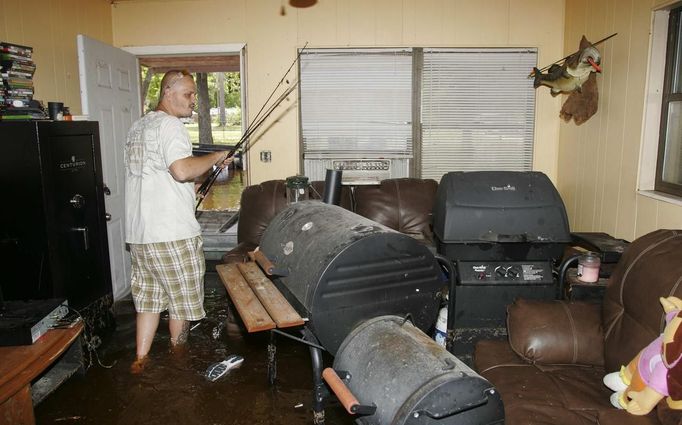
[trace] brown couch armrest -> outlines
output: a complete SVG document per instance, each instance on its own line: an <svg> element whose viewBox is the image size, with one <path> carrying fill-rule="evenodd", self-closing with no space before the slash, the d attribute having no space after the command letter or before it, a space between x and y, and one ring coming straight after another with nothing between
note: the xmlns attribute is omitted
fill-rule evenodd
<svg viewBox="0 0 682 425"><path fill-rule="evenodd" d="M507 325L511 348L522 358L531 363L554 364L573 364L604 365L604 337L601 322L601 310L598 304L577 302L528 300L520 299L508 307Z"/></svg>
<svg viewBox="0 0 682 425"><path fill-rule="evenodd" d="M273 218L287 206L285 187L285 180L270 180L259 184L246 187L242 193L240 203L240 214L237 235L238 243L248 243L257 246L265 230Z"/></svg>

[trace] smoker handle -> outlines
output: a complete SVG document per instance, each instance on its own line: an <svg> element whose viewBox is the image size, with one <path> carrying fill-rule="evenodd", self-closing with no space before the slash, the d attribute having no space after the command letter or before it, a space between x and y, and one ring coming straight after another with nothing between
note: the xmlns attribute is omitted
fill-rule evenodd
<svg viewBox="0 0 682 425"><path fill-rule="evenodd" d="M376 409L376 405L361 405L334 369L328 367L323 371L322 376L339 400L349 414L353 415L357 414L364 415L370 415L375 413Z"/></svg>
<svg viewBox="0 0 682 425"><path fill-rule="evenodd" d="M288 271L281 269L277 268L265 255L259 248L254 251L249 253L251 256L265 272L267 275L272 276L274 275L279 276L288 276Z"/></svg>

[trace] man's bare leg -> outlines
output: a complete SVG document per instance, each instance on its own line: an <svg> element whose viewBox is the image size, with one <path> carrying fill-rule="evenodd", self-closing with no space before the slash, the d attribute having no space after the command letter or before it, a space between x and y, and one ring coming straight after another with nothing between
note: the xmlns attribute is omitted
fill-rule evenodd
<svg viewBox="0 0 682 425"><path fill-rule="evenodd" d="M136 320L136 359L131 366L131 372L135 373L139 373L143 370L159 323L160 315L159 313L153 313L143 312L141 313L137 313Z"/></svg>
<svg viewBox="0 0 682 425"><path fill-rule="evenodd" d="M181 346L187 343L189 331L189 321L176 319L170 319L169 321L170 339L171 347L174 348L178 346Z"/></svg>

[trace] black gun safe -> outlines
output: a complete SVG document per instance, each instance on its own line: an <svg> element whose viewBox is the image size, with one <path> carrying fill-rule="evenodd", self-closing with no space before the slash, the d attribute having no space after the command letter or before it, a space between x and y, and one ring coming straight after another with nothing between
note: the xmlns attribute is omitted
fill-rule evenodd
<svg viewBox="0 0 682 425"><path fill-rule="evenodd" d="M0 211L0 259L3 271L0 286L4 300L24 300L54 298L66 298L70 306L80 310L98 320L98 327L108 326L101 321L103 315L112 320L108 308L113 303L99 139L98 122L84 122L24 121L26 122L0 122L0 144L4 153L0 157L0 171L4 204Z"/></svg>

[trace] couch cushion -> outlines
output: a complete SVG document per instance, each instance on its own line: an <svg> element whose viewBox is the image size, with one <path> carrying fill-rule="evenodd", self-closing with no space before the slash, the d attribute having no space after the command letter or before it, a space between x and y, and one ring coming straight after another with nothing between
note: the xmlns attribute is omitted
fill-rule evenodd
<svg viewBox="0 0 682 425"><path fill-rule="evenodd" d="M534 423L539 424L594 424L600 411L604 409L612 409L609 399L611 393L601 382L604 372L603 368L596 366L580 366L576 365L560 366L551 366L512 363L493 366L480 372L482 376L490 381L501 395L505 409L505 425Z"/></svg>
<svg viewBox="0 0 682 425"><path fill-rule="evenodd" d="M356 213L400 232L416 238L428 241L433 241L432 226L432 211L435 200L435 196L438 185L434 179L401 178L383 180L378 186L356 186L355 191L355 209Z"/></svg>
<svg viewBox="0 0 682 425"><path fill-rule="evenodd" d="M572 364L603 365L603 332L601 324L601 313L599 305L593 303L518 299L508 307L507 325L509 337L509 345L520 357L530 363L554 364L559 363Z"/></svg>
<svg viewBox="0 0 682 425"><path fill-rule="evenodd" d="M598 419L598 425L661 425L657 417L656 412L652 412L645 416L638 416L629 414L627 411L613 408L614 409L607 409L599 412Z"/></svg>
<svg viewBox="0 0 682 425"><path fill-rule="evenodd" d="M603 306L603 323L605 335L605 362L606 370L611 372L619 369L621 365L626 364L643 348L658 336L664 328L664 313L658 298L674 295L682 298L682 230L658 230L637 239L630 244L613 272L607 285Z"/></svg>
<svg viewBox="0 0 682 425"><path fill-rule="evenodd" d="M480 373L488 372L488 369L502 365L519 365L526 366L528 363L519 358L512 350L509 344L506 340L502 341L498 340L482 340L476 343L474 354L474 368Z"/></svg>
<svg viewBox="0 0 682 425"><path fill-rule="evenodd" d="M555 405L531 405L517 404L507 409L505 405L505 425L592 425L597 424L595 417L597 412L593 410L571 410Z"/></svg>

